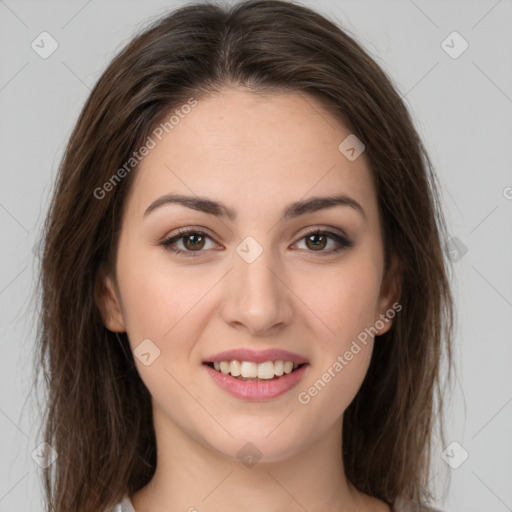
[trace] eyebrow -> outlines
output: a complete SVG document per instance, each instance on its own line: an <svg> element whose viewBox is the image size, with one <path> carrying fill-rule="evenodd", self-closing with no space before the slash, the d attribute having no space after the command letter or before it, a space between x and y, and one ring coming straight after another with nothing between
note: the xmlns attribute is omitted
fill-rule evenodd
<svg viewBox="0 0 512 512"><path fill-rule="evenodd" d="M145 217L154 210L164 205L171 204L177 204L211 215L235 221L237 217L236 211L224 204L205 197L195 196L189 196L178 194L167 194L157 199L148 206L143 215ZM347 206L357 211L367 220L366 214L362 206L354 198L341 194L331 196L315 197L291 203L284 208L280 221L298 217L305 214L312 213L337 206Z"/></svg>

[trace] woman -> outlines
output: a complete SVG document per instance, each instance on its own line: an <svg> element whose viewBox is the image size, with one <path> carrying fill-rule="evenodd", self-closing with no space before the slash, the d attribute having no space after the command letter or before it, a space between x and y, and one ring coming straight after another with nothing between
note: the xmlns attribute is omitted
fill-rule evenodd
<svg viewBox="0 0 512 512"><path fill-rule="evenodd" d="M69 141L45 227L41 281L42 303L40 357L49 392L44 436L59 456L44 475L49 511L258 510L359 511L366 512L425 510L432 497L428 486L430 438L442 405L440 365L443 355L451 363L452 299L442 246L445 230L434 172L406 108L385 74L353 38L322 16L298 4L276 0L242 2L230 8L198 3L172 12L132 40L103 73L87 101Z"/></svg>

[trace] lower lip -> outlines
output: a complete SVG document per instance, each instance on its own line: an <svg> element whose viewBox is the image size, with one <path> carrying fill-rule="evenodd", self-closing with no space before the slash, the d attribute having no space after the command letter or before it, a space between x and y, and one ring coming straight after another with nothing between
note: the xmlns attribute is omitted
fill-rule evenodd
<svg viewBox="0 0 512 512"><path fill-rule="evenodd" d="M277 379L273 379L257 381L243 381L235 378L228 374L224 374L204 364L205 368L209 373L216 384L224 390L237 398L249 401L263 401L273 399L285 393L296 386L305 373L308 364L304 364L299 368L289 374L285 374Z"/></svg>

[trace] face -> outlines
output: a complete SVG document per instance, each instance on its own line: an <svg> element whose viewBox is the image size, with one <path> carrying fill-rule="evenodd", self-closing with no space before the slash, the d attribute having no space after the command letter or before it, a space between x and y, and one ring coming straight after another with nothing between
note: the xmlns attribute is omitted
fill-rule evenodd
<svg viewBox="0 0 512 512"><path fill-rule="evenodd" d="M312 98L297 94L276 94L265 98L235 88L199 101L144 157L125 202L116 263L117 288L110 277L105 278L101 306L108 329L127 332L139 374L152 395L153 411L170 426L210 449L234 458L242 445L250 441L259 448L263 461L278 460L301 450L341 423L342 414L358 391L368 369L374 340L367 332L382 334L391 327L391 321L381 321L393 304L392 288L383 274L383 243L375 189L364 154L351 161L337 148L350 133ZM245 349L255 352L219 357L224 360L248 361L244 369L252 371L258 358L307 363L292 372L271 380L243 381L208 366L222 351ZM200 197L219 204L196 203L194 208L168 200L170 195L190 196L189 206ZM345 203L310 202L312 198L345 196ZM261 354L262 350L286 350L294 355ZM262 369L279 373L280 362ZM236 374L239 366L235 363L227 366Z"/></svg>

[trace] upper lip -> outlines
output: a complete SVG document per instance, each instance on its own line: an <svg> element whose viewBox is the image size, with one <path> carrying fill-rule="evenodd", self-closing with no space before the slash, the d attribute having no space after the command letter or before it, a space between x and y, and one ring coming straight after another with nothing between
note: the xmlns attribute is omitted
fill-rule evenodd
<svg viewBox="0 0 512 512"><path fill-rule="evenodd" d="M236 360L241 361L248 361L258 363L269 361L278 361L276 360L289 361L298 364L308 363L308 360L302 356L291 352L279 349L269 349L256 351L249 349L239 348L222 352L209 357L204 360L204 363Z"/></svg>

